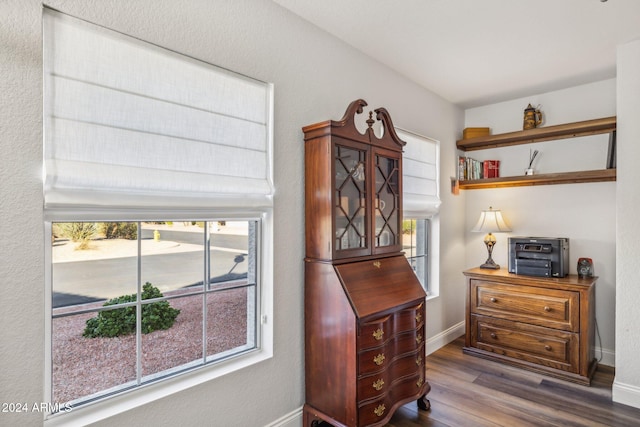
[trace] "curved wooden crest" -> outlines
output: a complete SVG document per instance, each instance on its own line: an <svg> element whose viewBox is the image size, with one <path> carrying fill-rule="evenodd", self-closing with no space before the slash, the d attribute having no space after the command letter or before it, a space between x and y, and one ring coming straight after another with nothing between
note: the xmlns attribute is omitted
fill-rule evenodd
<svg viewBox="0 0 640 427"><path fill-rule="evenodd" d="M379 108L374 110L376 114L376 119L372 118L374 112L369 111L369 117L366 121L368 126L364 134L360 133L357 128L355 122L355 115L363 113L365 107L369 104L363 99L357 99L349 104L341 120L331 122L334 133L351 139L360 140L385 148L400 151L406 143L400 139L396 133L390 116L388 112L385 108ZM381 121L383 129L382 136L378 139L372 127L375 122L375 120Z"/></svg>

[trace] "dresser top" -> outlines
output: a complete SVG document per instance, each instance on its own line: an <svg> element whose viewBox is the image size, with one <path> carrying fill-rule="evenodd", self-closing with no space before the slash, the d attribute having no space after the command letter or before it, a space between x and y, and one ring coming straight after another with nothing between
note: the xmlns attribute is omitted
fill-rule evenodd
<svg viewBox="0 0 640 427"><path fill-rule="evenodd" d="M468 277L480 279L498 281L504 283L529 285L544 286L554 286L559 285L568 286L587 287L594 286L598 278L598 276L581 278L577 275L568 275L562 278L550 277L552 278L521 275L509 273L507 269L501 269L493 270L476 267L464 271L463 274Z"/></svg>

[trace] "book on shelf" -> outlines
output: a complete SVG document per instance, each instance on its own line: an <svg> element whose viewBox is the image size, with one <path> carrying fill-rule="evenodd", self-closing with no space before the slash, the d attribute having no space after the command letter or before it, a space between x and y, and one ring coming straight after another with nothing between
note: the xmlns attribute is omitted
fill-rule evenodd
<svg viewBox="0 0 640 427"><path fill-rule="evenodd" d="M496 178L500 177L499 169L500 165L500 160L487 160L481 161L468 157L459 156L458 161L458 180L473 180L489 178Z"/></svg>
<svg viewBox="0 0 640 427"><path fill-rule="evenodd" d="M500 161L498 160L486 160L483 162L484 174L483 178L496 178L500 177L499 171Z"/></svg>

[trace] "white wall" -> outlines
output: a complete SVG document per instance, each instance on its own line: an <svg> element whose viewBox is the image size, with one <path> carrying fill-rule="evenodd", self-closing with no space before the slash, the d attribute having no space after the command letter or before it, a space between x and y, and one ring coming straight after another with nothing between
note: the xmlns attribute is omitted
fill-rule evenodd
<svg viewBox="0 0 640 427"><path fill-rule="evenodd" d="M448 180L455 172L455 138L464 121L462 111L267 0L176 1L172 0L47 0L47 4L58 10L182 53L275 84L275 234L280 237L275 246L274 357L268 361L105 420L99 425L185 425L254 426L295 419L304 401L303 288L304 225L303 146L301 126L341 117L349 102L362 97L373 107L386 106L397 126L441 140L443 199L441 221L441 296L427 303L427 338L433 338L463 320L464 304L464 196L454 197L448 192ZM41 0L10 0L0 2L2 25L0 37L0 125L2 141L0 145L0 228L1 248L0 325L0 402L47 402L43 395L44 373L44 248L41 169L42 159L42 89ZM0 414L0 425L41 426L41 414Z"/></svg>
<svg viewBox="0 0 640 427"><path fill-rule="evenodd" d="M640 204L640 170L638 166L640 159L640 122L638 118L640 109L640 39L618 47L617 65L618 147L617 218L617 251L618 255L616 313L616 373L613 389L613 397L615 401L640 408L640 364L637 359L640 352L640 289L638 281L638 272L640 268L640 228L638 224L638 208Z"/></svg>
<svg viewBox="0 0 640 427"><path fill-rule="evenodd" d="M466 260L467 267L479 266L487 257L482 233L470 233L481 211L491 206L502 211L512 228L513 232L495 234L498 240L494 253L494 260L506 269L508 261L507 237L516 236L565 237L570 239L569 272L575 274L578 257L593 258L595 274L599 277L596 287L596 315L601 343L596 340L596 357L601 357L600 345L602 349L602 364L613 365L615 348L616 220L616 182L590 183L475 190L466 190L465 223L467 245ZM522 130L523 112L529 103L535 106L539 105L545 116L543 127L616 115L616 79L611 79L594 83L467 110L465 120L465 127L489 126L494 134ZM501 159L500 176L523 175L528 163L529 149L538 149L540 153L534 164L537 173L545 173L597 169L605 169L609 135L606 134L488 150L467 152L467 156L479 159Z"/></svg>

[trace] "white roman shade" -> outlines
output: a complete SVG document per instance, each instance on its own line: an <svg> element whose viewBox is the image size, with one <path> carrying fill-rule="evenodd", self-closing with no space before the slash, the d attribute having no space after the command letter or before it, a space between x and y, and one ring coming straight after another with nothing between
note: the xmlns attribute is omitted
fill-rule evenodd
<svg viewBox="0 0 640 427"><path fill-rule="evenodd" d="M405 218L426 219L437 213L441 202L439 198L439 145L438 141L396 128L397 135L406 143L403 154L403 209Z"/></svg>
<svg viewBox="0 0 640 427"><path fill-rule="evenodd" d="M44 207L160 207L164 208L263 207L272 205L272 86L124 35L45 8L44 20Z"/></svg>

